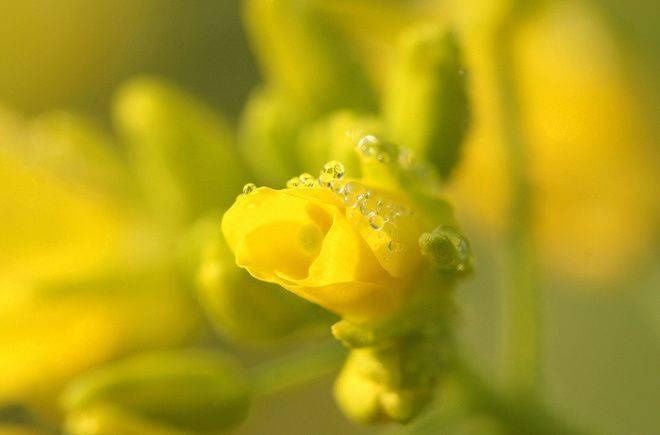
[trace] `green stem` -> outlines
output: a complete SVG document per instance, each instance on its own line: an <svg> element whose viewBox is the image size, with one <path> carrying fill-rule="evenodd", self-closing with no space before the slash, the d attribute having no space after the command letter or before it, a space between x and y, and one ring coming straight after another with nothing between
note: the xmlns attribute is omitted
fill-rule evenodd
<svg viewBox="0 0 660 435"><path fill-rule="evenodd" d="M584 432L571 426L548 411L542 403L534 399L515 397L500 394L491 387L466 364L461 362L456 362L454 368L454 374L459 382L467 391L470 408L474 411L492 416L506 429L506 433L543 435L584 435Z"/></svg>
<svg viewBox="0 0 660 435"><path fill-rule="evenodd" d="M467 394L470 410L477 413L482 413L492 416L504 427L508 429L507 433L545 435L582 435L582 432L571 427L548 411L543 404L535 400L524 399L501 394L491 387L466 364L456 359L448 369L448 374L455 377ZM309 347L295 353L254 367L250 370L254 391L257 396L267 396L308 383L337 371L346 355L346 350L334 340Z"/></svg>
<svg viewBox="0 0 660 435"><path fill-rule="evenodd" d="M513 42L515 23L512 19L501 23L493 38L492 61L498 95L497 101L500 118L501 138L506 154L511 192L511 200L509 214L509 225L507 232L506 273L508 277L503 293L503 356L505 380L515 394L526 395L534 395L539 379L539 336L540 332L538 290L532 231L531 198L530 186L526 171L526 149L520 128L520 111L514 69Z"/></svg>
<svg viewBox="0 0 660 435"><path fill-rule="evenodd" d="M334 339L323 343L315 345L266 363L253 367L249 372L255 394L259 396L269 395L302 385L337 371L346 354L346 350Z"/></svg>

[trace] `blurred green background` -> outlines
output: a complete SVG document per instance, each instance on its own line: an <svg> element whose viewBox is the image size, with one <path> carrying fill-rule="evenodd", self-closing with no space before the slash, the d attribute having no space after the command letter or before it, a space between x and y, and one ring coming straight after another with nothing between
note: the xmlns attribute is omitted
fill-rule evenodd
<svg viewBox="0 0 660 435"><path fill-rule="evenodd" d="M78 178L64 190L37 162L34 174L22 162L14 172L12 144L22 122L37 122L26 129L48 128L48 111L64 110L83 115L111 137L113 99L122 85L136 76L160 76L228 119L219 129L233 130L251 91L262 81L248 42L238 1L8 0L0 3L0 109L1 177L13 180L0 187L0 251L0 317L0 350L0 379L32 379L0 396L0 409L30 395L40 409L52 396L37 375L52 370L53 377L68 378L78 371L51 367L82 358L81 369L141 349L195 342L236 349L213 336L188 290L179 295L171 268L143 260L159 273L131 272L145 275L136 288L151 288L118 305L132 326L122 333L94 330L113 321L104 308L107 301L69 303L49 292L55 311L46 302L26 303L28 288L57 287L70 277L102 293L104 288L129 286L106 283L121 267L112 247L115 229L121 235L127 220L144 227L145 216L123 210L122 189L122 175L101 158L97 161L104 171L101 194L85 190L91 177L80 177L85 205L78 208ZM535 197L535 230L542 280L542 344L544 400L560 415L598 434L660 434L660 269L657 190L660 156L658 149L660 38L656 2L599 1L523 2L537 10L524 18L516 58ZM497 384L503 220L507 193L502 185L502 155L488 140L493 129L488 72L481 69L479 28L505 1L327 1L324 10L357 48L374 88L381 86L394 33L430 9L441 18L448 10L464 36L474 120L463 158L446 190L475 249L476 275L456 290L460 309L459 344L475 368ZM410 426L366 428L349 423L336 408L331 393L332 375L310 384L255 401L246 422L236 432L242 434L483 433L478 424L443 432L432 410ZM162 297L162 291L173 293L172 302L156 308L151 319L171 318L169 326L149 328L137 307ZM294 347L289 343L283 349L237 351L247 365ZM64 255L56 236L58 221L85 222L65 240ZM163 249L146 246L142 234L128 237L135 251ZM67 245L84 239L82 264ZM94 281L109 257L113 263L100 284ZM66 319L79 313L90 320L70 326ZM136 264L144 259L143 253L132 252ZM22 199L31 194L44 204ZM157 233L184 230L158 228ZM84 359L101 348L99 356ZM54 188L40 190L41 182ZM36 341L36 350L25 344Z"/></svg>

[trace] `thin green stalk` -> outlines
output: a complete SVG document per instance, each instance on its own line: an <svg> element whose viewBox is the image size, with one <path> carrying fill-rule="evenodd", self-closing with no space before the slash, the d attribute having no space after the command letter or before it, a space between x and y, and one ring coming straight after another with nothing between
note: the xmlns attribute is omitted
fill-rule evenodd
<svg viewBox="0 0 660 435"><path fill-rule="evenodd" d="M335 339L317 345L311 346L280 358L253 367L249 372L255 394L259 396L265 396L299 386L337 371L346 355L346 351Z"/></svg>
<svg viewBox="0 0 660 435"><path fill-rule="evenodd" d="M534 399L515 397L500 394L490 386L465 363L457 361L453 368L453 372L459 382L467 392L470 408L474 411L492 416L506 429L506 433L521 435L584 435L585 432L570 425L550 412L542 403Z"/></svg>
<svg viewBox="0 0 660 435"><path fill-rule="evenodd" d="M534 395L540 376L539 359L539 339L540 331L538 283L536 273L536 264L532 232L531 195L529 180L526 171L526 149L520 127L520 112L514 67L513 42L515 23L512 18L501 24L493 39L494 43L492 50L493 71L496 80L501 138L506 153L511 197L506 248L506 284L503 290L503 333L502 346L505 380L515 394Z"/></svg>

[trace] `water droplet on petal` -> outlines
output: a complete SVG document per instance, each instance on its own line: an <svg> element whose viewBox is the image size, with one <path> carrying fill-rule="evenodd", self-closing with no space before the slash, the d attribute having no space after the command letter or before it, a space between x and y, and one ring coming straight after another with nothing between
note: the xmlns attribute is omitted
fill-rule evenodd
<svg viewBox="0 0 660 435"><path fill-rule="evenodd" d="M346 206L350 208L357 207L362 196L365 192L364 188L361 184L353 182L348 182L343 188L343 200Z"/></svg>
<svg viewBox="0 0 660 435"><path fill-rule="evenodd" d="M382 163L387 163L390 161L390 157L389 153L383 151L379 151L378 153L377 151L376 157L377 161L381 162Z"/></svg>
<svg viewBox="0 0 660 435"><path fill-rule="evenodd" d="M299 187L301 186L301 182L299 177L294 177L287 181L286 186L288 188L294 188Z"/></svg>
<svg viewBox="0 0 660 435"><path fill-rule="evenodd" d="M357 144L356 148L363 156L370 157L374 155L377 148L380 144L380 141L375 136L371 135L367 135L360 139Z"/></svg>
<svg viewBox="0 0 660 435"><path fill-rule="evenodd" d="M391 240L388 242L387 249L391 252L400 252L404 249L402 243L396 240Z"/></svg>
<svg viewBox="0 0 660 435"><path fill-rule="evenodd" d="M342 163L334 160L328 162L323 166L322 173L330 175L333 178L339 179L343 178L345 173L345 169Z"/></svg>
<svg viewBox="0 0 660 435"><path fill-rule="evenodd" d="M253 183L248 183L244 185L242 190L242 194L246 195L250 194L256 190L257 188L257 186Z"/></svg>
<svg viewBox="0 0 660 435"><path fill-rule="evenodd" d="M332 192L339 194L342 194L344 186L344 184L341 180L337 179L332 179L334 180L331 180L328 186Z"/></svg>
<svg viewBox="0 0 660 435"><path fill-rule="evenodd" d="M316 186L317 184L317 180L311 174L307 173L303 173L298 177L301 185L305 187L311 188Z"/></svg>
<svg viewBox="0 0 660 435"><path fill-rule="evenodd" d="M371 228L377 231L378 231L382 230L386 222L386 220L380 215L376 213L374 213L370 215L369 220L369 224Z"/></svg>

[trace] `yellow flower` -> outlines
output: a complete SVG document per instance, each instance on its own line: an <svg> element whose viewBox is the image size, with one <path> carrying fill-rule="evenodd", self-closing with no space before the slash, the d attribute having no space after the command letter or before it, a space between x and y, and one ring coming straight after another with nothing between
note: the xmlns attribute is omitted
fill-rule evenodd
<svg viewBox="0 0 660 435"><path fill-rule="evenodd" d="M225 214L222 223L222 230L239 266L245 268L256 278L275 283L304 298L346 317L357 320L373 319L390 313L402 305L414 291L410 281L419 269L421 262L417 239L421 231L421 225L410 204L402 195L368 187L357 182L350 182L335 190L315 185L311 187L294 187L278 190L263 187L239 196L234 204Z"/></svg>

